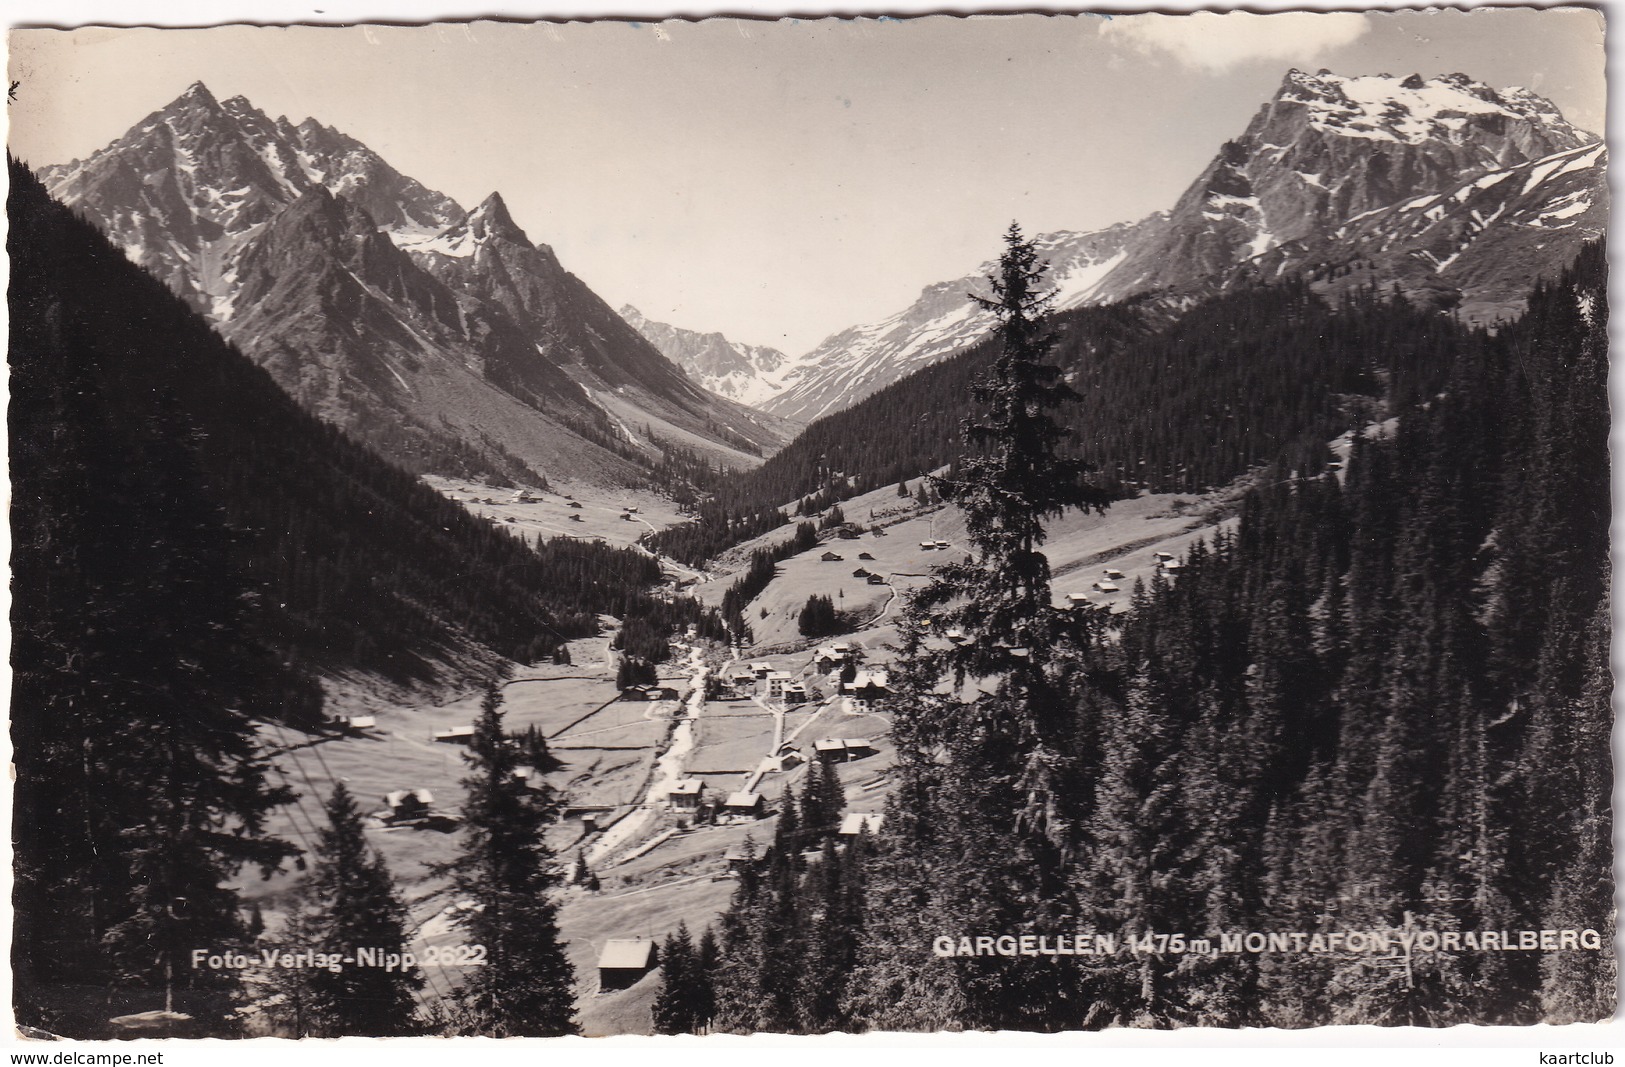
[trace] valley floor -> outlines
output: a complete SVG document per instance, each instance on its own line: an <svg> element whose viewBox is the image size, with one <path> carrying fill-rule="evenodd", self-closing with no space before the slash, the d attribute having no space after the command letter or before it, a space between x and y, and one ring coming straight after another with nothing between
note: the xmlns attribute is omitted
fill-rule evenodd
<svg viewBox="0 0 1625 1067"><path fill-rule="evenodd" d="M964 552L964 522L952 509L919 507L888 489L843 503L847 517L866 531L852 540L835 539L781 563L775 580L746 609L757 640L749 649L674 642L674 657L660 668L661 683L679 691L679 700L623 701L615 687L614 619L604 618L606 635L570 643L570 664L519 668L501 688L507 729L539 728L559 766L545 775L562 799L565 813L548 840L567 874L582 854L601 883L597 892L570 885L561 894L560 924L577 977L577 1013L586 1035L649 1033L658 968L624 990L600 991L597 960L608 940L663 939L684 922L696 938L726 910L735 885L727 854L751 839L758 854L772 840L784 789L799 794L818 739L844 738L868 740L871 752L837 766L850 814L883 811L893 759L886 714L851 714L834 679L813 664L813 644L796 631L796 616L811 593L834 594L861 626L838 640L853 645L866 668L889 664L906 593L926 581L933 566ZM470 725L478 713L481 693L417 704L339 685L328 713L374 716L375 726L346 734L307 736L268 724L261 728L281 778L304 796L278 813L270 829L309 850L322 819L319 800L341 779L375 816L368 834L402 887L413 918L416 952L461 942L457 908L432 868L454 857L457 833L388 824L384 796L396 790L427 789L432 810L456 815L464 800L463 745L434 740L435 733ZM1052 525L1048 545L1058 604L1072 592L1088 593L1103 608L1122 610L1137 578L1151 579L1160 552L1178 556L1223 519L1224 500L1149 495L1116 504L1105 516L1072 515ZM649 495L579 488L572 495L532 491L535 500L516 501L514 490L434 479L441 492L532 537L575 534L630 545L644 531L681 520L669 501ZM684 777L702 780L707 800L752 791L765 798L764 814L699 824L672 806L669 790ZM705 677L731 678L762 664L804 683L810 700L791 706L764 696L758 681L724 699L703 700ZM694 590L704 603L717 604L754 547L787 539L794 527L788 525L732 552ZM241 885L246 899L259 902L273 933L300 874L291 870ZM445 998L461 979L456 967L429 966L424 1002ZM1109 568L1121 573L1116 593L1092 589ZM694 571L662 560L673 581L698 577ZM851 577L859 567L880 578Z"/></svg>

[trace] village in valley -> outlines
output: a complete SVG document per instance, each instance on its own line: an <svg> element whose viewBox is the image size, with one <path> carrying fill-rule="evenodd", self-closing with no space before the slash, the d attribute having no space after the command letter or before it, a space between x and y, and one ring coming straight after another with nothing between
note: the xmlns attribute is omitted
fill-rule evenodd
<svg viewBox="0 0 1625 1067"><path fill-rule="evenodd" d="M810 836L805 859L816 862L818 839L831 830L839 843L880 830L891 783L891 667L907 594L926 583L935 564L964 557L964 517L954 508L902 498L891 487L843 501L844 521L822 532L815 547L784 559L746 612L753 643L733 646L678 634L655 682L617 687L617 620L603 616L603 636L572 641L560 661L520 668L500 685L505 729L538 758L519 769L529 782L554 789L561 811L547 838L565 881L558 910L561 935L576 976L577 1010L584 1035L651 1032L651 1006L660 987L659 946L682 923L697 937L726 911L742 866L767 863L785 798L799 805L814 772L835 776L844 805L839 819ZM411 945L427 981L424 1000L443 999L463 979L432 950L466 941L447 882L430 871L455 855L467 767L463 757L481 701L477 692L438 704L354 686L338 696L330 733L312 739L267 723L266 741L287 781L308 796L322 796L341 779L370 813L367 834L400 881L415 926ZM1056 611L1126 611L1135 582L1175 576L1187 546L1230 520L1230 494L1201 498L1148 494L1116 504L1106 516L1074 513L1050 525ZM669 498L575 486L569 491L506 489L430 477L434 488L519 537L572 536L624 545L683 518ZM661 558L671 596L691 595L717 606L755 548L783 542L796 527L788 506L786 525L735 548L701 572ZM811 595L832 596L851 630L816 640L799 633L797 615ZM272 922L299 873L287 870L266 881L245 875L240 890ZM305 800L273 817L272 828L296 841L312 836L322 814ZM958 630L946 628L928 642L961 642Z"/></svg>

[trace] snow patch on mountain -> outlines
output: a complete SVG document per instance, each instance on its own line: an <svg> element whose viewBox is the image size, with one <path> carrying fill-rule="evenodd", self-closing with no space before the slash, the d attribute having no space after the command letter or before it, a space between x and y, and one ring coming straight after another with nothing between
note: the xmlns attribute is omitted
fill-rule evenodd
<svg viewBox="0 0 1625 1067"><path fill-rule="evenodd" d="M1127 256L1126 248L1099 262L1078 267L1053 280L1056 292L1055 305L1062 309L1086 305L1096 293L1104 280Z"/></svg>
<svg viewBox="0 0 1625 1067"><path fill-rule="evenodd" d="M1497 90L1459 73L1426 80L1414 75L1401 81L1389 75L1342 76L1323 71L1318 76L1295 71L1291 77L1291 89L1282 99L1301 104L1309 110L1312 124L1319 130L1344 136L1393 141L1416 145L1430 140L1459 141L1469 126L1469 117L1499 116L1574 130L1548 102L1520 86Z"/></svg>

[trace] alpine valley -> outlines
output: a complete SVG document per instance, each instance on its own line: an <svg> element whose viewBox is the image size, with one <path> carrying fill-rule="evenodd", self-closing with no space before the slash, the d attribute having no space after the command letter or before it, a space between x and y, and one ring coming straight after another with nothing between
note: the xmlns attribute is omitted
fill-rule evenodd
<svg viewBox="0 0 1625 1067"><path fill-rule="evenodd" d="M1610 796L1607 150L1538 95L1467 78L1293 72L1166 210L1089 232L1005 233L1003 255L797 357L605 303L496 192L465 208L315 118L295 124L196 84L87 159L9 172L16 1018L32 1037L513 1036L1571 1023L1609 1018L1616 1008ZM357 949L353 968L282 964L341 947Z"/></svg>

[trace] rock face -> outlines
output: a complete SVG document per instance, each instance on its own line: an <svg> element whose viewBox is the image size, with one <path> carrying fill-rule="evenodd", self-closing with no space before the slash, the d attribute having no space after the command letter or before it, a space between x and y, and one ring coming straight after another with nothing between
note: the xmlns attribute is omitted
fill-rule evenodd
<svg viewBox="0 0 1625 1067"><path fill-rule="evenodd" d="M495 193L472 212L395 170L365 145L314 120L270 119L240 96L220 103L199 83L92 157L39 172L54 196L90 216L138 263L164 280L305 405L410 469L472 477L488 473L531 482L538 476L609 482L635 481L673 443L734 466L750 464L784 439L780 422L699 389L561 264L550 248L532 243Z"/></svg>
<svg viewBox="0 0 1625 1067"><path fill-rule="evenodd" d="M750 406L757 406L784 388L777 380L777 373L790 359L782 352L770 347L749 345L730 340L719 332L702 333L649 319L633 306L625 305L620 310L621 317L693 380L708 390Z"/></svg>
<svg viewBox="0 0 1625 1067"><path fill-rule="evenodd" d="M1151 294L1177 300L1297 273L1330 291L1352 284L1399 284L1409 295L1487 323L1515 312L1532 281L1552 275L1607 224L1606 154L1594 136L1572 127L1549 102L1522 88L1497 90L1458 73L1438 78L1309 74L1293 69L1237 140L1228 142L1168 212L1091 233L1054 233L1040 237L1061 308ZM915 304L882 322L843 330L780 372L785 388L762 404L766 410L803 420L841 409L985 334L991 322L962 295L980 290L986 264L975 275L927 287Z"/></svg>
<svg viewBox="0 0 1625 1067"><path fill-rule="evenodd" d="M1145 291L1198 289L1248 276L1257 258L1287 243L1314 250L1345 222L1417 196L1440 192L1487 173L1571 150L1596 140L1570 126L1551 104L1521 88L1498 91L1458 73L1426 81L1417 77L1310 75L1293 69L1240 138L1227 144L1171 210L1168 228L1156 239L1140 243L1104 283L1099 296L1110 299Z"/></svg>

